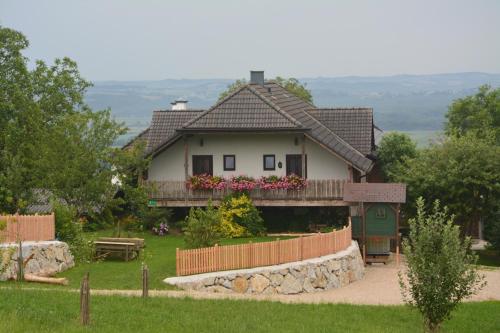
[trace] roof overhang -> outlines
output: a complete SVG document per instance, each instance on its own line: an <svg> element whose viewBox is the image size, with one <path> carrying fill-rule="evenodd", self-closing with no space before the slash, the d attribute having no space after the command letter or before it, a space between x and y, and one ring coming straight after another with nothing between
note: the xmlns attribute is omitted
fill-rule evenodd
<svg viewBox="0 0 500 333"><path fill-rule="evenodd" d="M385 203L406 203L406 184L400 183L346 183L344 186L344 201L353 202L362 202Z"/></svg>

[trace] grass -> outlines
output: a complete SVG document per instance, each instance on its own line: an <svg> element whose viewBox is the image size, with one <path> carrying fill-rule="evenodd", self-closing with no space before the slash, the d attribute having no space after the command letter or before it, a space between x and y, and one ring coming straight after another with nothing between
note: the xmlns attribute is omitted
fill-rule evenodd
<svg viewBox="0 0 500 333"><path fill-rule="evenodd" d="M141 274L141 266L143 261L148 265L150 277L150 289L170 289L175 288L162 282L166 277L175 276L175 256L176 248L186 248L182 236L177 236L169 235L162 237L153 235L149 233L132 233L129 237L140 237L145 239L146 246L143 252L137 260L132 260L128 262L118 259L111 259L85 264L79 264L73 268L57 275L57 277L66 277L69 281L69 287L59 286L43 285L44 288L78 288L85 273L90 272L91 288L96 289L142 289ZM261 242L275 240L275 237L254 237L250 238L226 239L219 244L223 245L253 242ZM101 231L93 234L93 237L104 236L112 236L112 231ZM27 283L21 285L31 286L42 286L41 284ZM13 281L8 283L17 284Z"/></svg>
<svg viewBox="0 0 500 333"><path fill-rule="evenodd" d="M12 290L0 289L0 332L125 332L296 332L423 332L419 313L404 306L362 306L339 304L287 304L263 301L203 300L164 298L151 298L144 300L140 298L115 296L91 296L91 326L83 329L78 323L79 305L79 294L59 291ZM443 328L443 332L473 332L479 329L483 332L500 332L500 326L500 309L500 301L462 304Z"/></svg>
<svg viewBox="0 0 500 333"><path fill-rule="evenodd" d="M500 253L496 251L490 250L479 250L474 252L479 256L478 264L480 265L487 266L500 267Z"/></svg>

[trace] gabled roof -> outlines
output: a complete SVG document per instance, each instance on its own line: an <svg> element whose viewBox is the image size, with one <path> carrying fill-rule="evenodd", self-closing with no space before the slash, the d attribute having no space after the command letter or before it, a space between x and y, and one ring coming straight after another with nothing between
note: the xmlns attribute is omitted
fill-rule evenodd
<svg viewBox="0 0 500 333"><path fill-rule="evenodd" d="M313 105L302 100L289 92L275 81L266 81L264 85L248 84L240 88L206 111L185 110L173 111L155 111L148 134L147 154L156 154L178 140L182 132L211 131L257 131L261 130L272 131L280 130L304 132L310 139L317 142L325 148L335 154L360 171L369 172L373 165L373 161L366 156L372 152L373 144L373 122L371 109L318 109Z"/></svg>
<svg viewBox="0 0 500 333"><path fill-rule="evenodd" d="M307 110L316 109L315 106L302 100L289 92L280 85L273 81L267 81L263 86L259 85L251 85L258 91L269 100L280 107L284 111L298 121L305 127L310 129L309 135L311 139L315 140L331 151L338 155L357 169L366 172L370 171L373 165L373 161L368 158L362 153L356 149L316 118L310 114Z"/></svg>
<svg viewBox="0 0 500 333"><path fill-rule="evenodd" d="M230 129L235 130L288 130L301 129L302 125L286 113L281 110L278 106L265 98L258 92L249 85L245 85L219 102L211 108L190 120L182 126L182 130L218 130L222 129L226 130Z"/></svg>
<svg viewBox="0 0 500 333"><path fill-rule="evenodd" d="M175 131L183 126L183 124L194 118L205 110L186 110L172 111L168 110L166 111L154 111L150 127L149 126L148 142L146 148L146 153L148 154L153 152L157 149L178 137L180 135Z"/></svg>
<svg viewBox="0 0 500 333"><path fill-rule="evenodd" d="M127 149L131 147L137 142L141 141L142 140L146 142L146 144L147 144L149 137L149 132L150 128L149 127L145 129L132 139L125 144L122 148L123 149Z"/></svg>
<svg viewBox="0 0 500 333"><path fill-rule="evenodd" d="M370 108L322 108L320 109L310 109L306 111L317 119L357 150L366 156L371 153L373 149L374 140L373 135L373 110Z"/></svg>

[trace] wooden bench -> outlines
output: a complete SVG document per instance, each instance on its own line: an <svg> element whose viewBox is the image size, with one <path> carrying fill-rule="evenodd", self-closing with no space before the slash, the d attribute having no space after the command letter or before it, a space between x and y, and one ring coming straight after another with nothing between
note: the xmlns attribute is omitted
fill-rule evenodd
<svg viewBox="0 0 500 333"><path fill-rule="evenodd" d="M144 239L140 238L128 238L108 237L101 237L97 239L97 241L102 242L116 242L121 243L119 242L126 243L134 243L135 248L136 252L142 250L145 246L145 244Z"/></svg>
<svg viewBox="0 0 500 333"><path fill-rule="evenodd" d="M96 253L96 256L99 257L104 255L106 256L112 253L122 254L126 262L132 257L135 256L136 258L138 251L136 248L136 244L132 242L117 242L101 241L97 240L99 241L94 241Z"/></svg>

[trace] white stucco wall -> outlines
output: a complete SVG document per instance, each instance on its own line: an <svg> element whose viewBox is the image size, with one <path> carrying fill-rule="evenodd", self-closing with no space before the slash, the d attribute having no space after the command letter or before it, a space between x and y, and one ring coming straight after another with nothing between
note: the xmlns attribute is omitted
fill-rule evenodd
<svg viewBox="0 0 500 333"><path fill-rule="evenodd" d="M301 135L285 134L209 134L206 135L196 135L189 138L189 174L192 174L192 155L213 155L213 174L228 177L243 174L258 178L264 175L286 175L286 154L301 154ZM349 174L347 164L343 161L314 142L306 139L307 171L309 179L348 179ZM154 158L151 163L148 175L149 180L184 180L184 144L182 139ZM276 171L263 171L263 155L274 154L276 158ZM223 171L223 155L236 155L236 171ZM295 137L299 138L299 144L295 145ZM282 169L278 168L278 163L282 161ZM200 146L200 138L203 138L203 146Z"/></svg>

